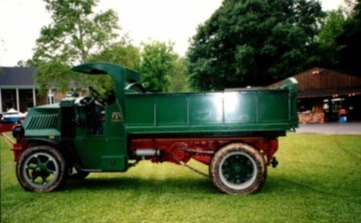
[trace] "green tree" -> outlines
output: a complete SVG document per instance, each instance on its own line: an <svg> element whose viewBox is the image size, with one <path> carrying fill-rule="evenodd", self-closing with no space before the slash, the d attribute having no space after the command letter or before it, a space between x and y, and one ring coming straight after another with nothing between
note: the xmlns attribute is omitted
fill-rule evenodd
<svg viewBox="0 0 361 223"><path fill-rule="evenodd" d="M338 68L343 72L361 76L361 65L360 60L357 55L361 52L361 0L355 6L351 14L347 19L345 23L343 28L343 32L338 36L336 40L337 44L340 48L339 53L340 59Z"/></svg>
<svg viewBox="0 0 361 223"><path fill-rule="evenodd" d="M187 53L189 76L192 85L202 90L215 89L223 89L227 87L235 87L251 85L266 85L301 71L309 64L316 60L315 55L310 55L315 44L315 36L317 32L317 22L323 15L320 4L314 0L286 0L282 1L262 0L225 0L220 8L202 25L198 27L197 33L193 38Z"/></svg>
<svg viewBox="0 0 361 223"><path fill-rule="evenodd" d="M72 66L87 61L93 53L103 51L113 44L118 36L117 31L121 29L118 25L118 18L115 12L110 10L100 13L94 13L93 9L97 4L98 0L90 0L86 1L80 0L43 0L47 3L46 8L52 15L52 24L42 27L40 35L36 42L36 48L32 60L27 64L37 67L35 78L40 87L40 90L44 90L51 86L55 86L59 90L66 90L71 82L77 85L86 83L84 75L74 75L67 70Z"/></svg>
<svg viewBox="0 0 361 223"><path fill-rule="evenodd" d="M151 41L147 43L142 42L142 46L140 70L142 77L142 81L147 89L153 92L164 92L168 91L170 84L170 75L174 69L174 60L176 59L176 55L173 50L173 43L169 42L168 43L157 41Z"/></svg>
<svg viewBox="0 0 361 223"><path fill-rule="evenodd" d="M170 83L169 92L187 92L191 91L189 84L188 85L187 72L188 72L185 61L185 58L177 56L173 62L173 71L170 75Z"/></svg>
<svg viewBox="0 0 361 223"><path fill-rule="evenodd" d="M337 37L344 31L344 26L346 18L342 10L341 9L333 11L327 12L327 16L323 22L323 24L320 29L318 36L319 48L321 55L320 66L328 68L334 69L338 66L339 60L339 53L340 47L336 41Z"/></svg>
<svg viewBox="0 0 361 223"><path fill-rule="evenodd" d="M108 62L122 65L132 69L139 69L140 63L140 53L139 48L135 47L127 36L124 36L121 41L112 44L108 47L99 53L91 55L88 60L88 61L93 62L100 61L104 61Z"/></svg>
<svg viewBox="0 0 361 223"><path fill-rule="evenodd" d="M112 44L108 47L102 51L96 54L91 55L87 61L92 62L104 61L121 65L135 70L139 69L140 63L140 53L139 49L132 44L130 39L126 35L120 41ZM101 75L92 77L92 82L97 84L93 87L102 95L112 92L115 86L113 81L109 76L105 76Z"/></svg>

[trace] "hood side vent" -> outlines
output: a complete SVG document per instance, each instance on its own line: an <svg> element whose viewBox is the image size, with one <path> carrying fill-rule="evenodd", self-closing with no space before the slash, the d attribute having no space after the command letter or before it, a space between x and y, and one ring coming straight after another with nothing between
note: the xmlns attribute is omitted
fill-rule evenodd
<svg viewBox="0 0 361 223"><path fill-rule="evenodd" d="M35 116L31 117L31 121L30 119L28 126L25 128L30 129L52 129L57 127L59 115L57 114L50 114L46 115L42 114L44 115Z"/></svg>

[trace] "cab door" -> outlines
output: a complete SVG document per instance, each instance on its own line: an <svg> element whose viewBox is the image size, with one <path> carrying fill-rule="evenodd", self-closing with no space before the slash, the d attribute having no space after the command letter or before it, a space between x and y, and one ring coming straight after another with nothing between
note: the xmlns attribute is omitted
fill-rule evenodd
<svg viewBox="0 0 361 223"><path fill-rule="evenodd" d="M103 107L99 107L99 105L93 104L95 105L79 107L78 114L81 123L76 130L76 136L74 142L77 153L81 162L82 169L89 171L125 171L127 168L128 157L124 137L124 127L121 112L118 106L114 104Z"/></svg>

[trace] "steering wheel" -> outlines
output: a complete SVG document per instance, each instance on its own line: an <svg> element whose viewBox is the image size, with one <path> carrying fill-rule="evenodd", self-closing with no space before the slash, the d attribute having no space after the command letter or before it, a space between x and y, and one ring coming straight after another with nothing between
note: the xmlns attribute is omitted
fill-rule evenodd
<svg viewBox="0 0 361 223"><path fill-rule="evenodd" d="M89 88L90 93L94 98L92 101L95 99L96 100L104 106L105 104L105 102L101 97L100 93L95 90L94 88L90 87Z"/></svg>

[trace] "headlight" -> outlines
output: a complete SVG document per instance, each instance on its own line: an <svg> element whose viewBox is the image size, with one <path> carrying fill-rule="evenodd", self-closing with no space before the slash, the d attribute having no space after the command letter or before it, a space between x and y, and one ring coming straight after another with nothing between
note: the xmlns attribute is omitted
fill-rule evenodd
<svg viewBox="0 0 361 223"><path fill-rule="evenodd" d="M13 127L12 133L13 137L17 139L18 140L20 140L24 135L24 129L21 125L17 125Z"/></svg>

